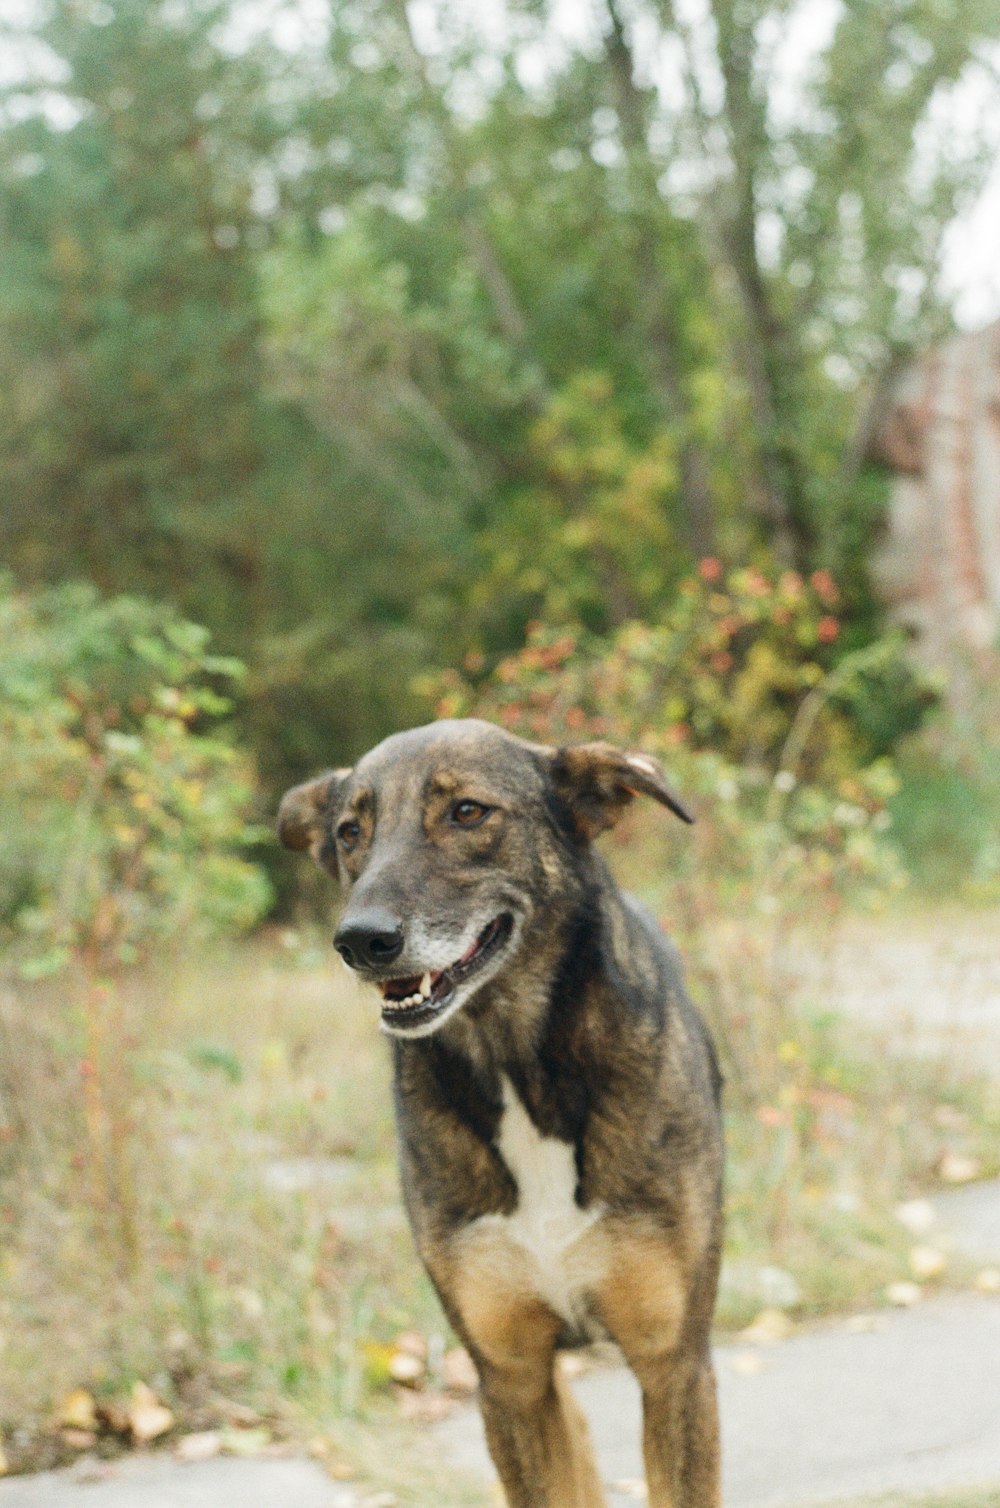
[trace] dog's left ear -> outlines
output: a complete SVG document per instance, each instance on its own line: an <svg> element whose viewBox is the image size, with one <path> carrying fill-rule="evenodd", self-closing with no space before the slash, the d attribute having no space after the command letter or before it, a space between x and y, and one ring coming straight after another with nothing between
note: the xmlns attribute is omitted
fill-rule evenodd
<svg viewBox="0 0 1000 1508"><path fill-rule="evenodd" d="M309 851L317 860L325 835L324 820L331 809L341 786L351 772L349 768L326 771L322 775L290 789L280 802L277 819L277 833L282 845L297 852Z"/></svg>
<svg viewBox="0 0 1000 1508"><path fill-rule="evenodd" d="M646 754L619 750L603 741L580 745L563 747L555 751L551 768L553 782L558 793L568 805L578 833L588 841L615 824L628 804L639 794L648 795L668 808L687 824L695 820L670 789L658 760Z"/></svg>

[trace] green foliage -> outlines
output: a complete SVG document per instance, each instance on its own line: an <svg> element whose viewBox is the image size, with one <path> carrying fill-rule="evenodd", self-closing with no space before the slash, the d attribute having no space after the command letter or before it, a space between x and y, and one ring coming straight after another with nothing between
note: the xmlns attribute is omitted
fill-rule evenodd
<svg viewBox="0 0 1000 1508"><path fill-rule="evenodd" d="M956 85L978 73L988 113L994 87L978 59L999 29L995 5L846 6L794 81L776 39L805 18L805 2L711 0L713 25L693 35L672 7L606 1L589 37L566 33L549 2L500 10L488 29L476 8L335 2L323 24L287 45L230 0L112 0L100 7L50 0L4 28L16 66L0 97L0 505L9 565L26 584L72 579L169 600L251 667L250 693L237 712L270 780L345 756L427 709L410 688L419 670L513 650L533 617L605 631L632 619L659 622L693 561L706 557L834 571L844 596L838 654L878 634L866 555L882 502L882 480L864 459L879 394L906 351L934 339L948 323L937 280L943 234L987 172L986 133L948 131ZM662 54L681 69L669 90L649 83L645 59ZM891 740L892 728L871 728L872 746Z"/></svg>
<svg viewBox="0 0 1000 1508"><path fill-rule="evenodd" d="M258 919L270 900L267 881L245 853L258 834L246 817L254 794L251 768L215 728L231 704L220 691L240 677L239 663L209 654L206 631L153 604L126 597L103 601L90 586L70 586L33 596L17 593L6 580L0 590L0 635L8 647L0 671L0 802L6 839L0 866L0 929L10 957L27 979L52 974L74 961L101 973L135 961L166 940L244 929Z"/></svg>
<svg viewBox="0 0 1000 1508"><path fill-rule="evenodd" d="M607 637L531 624L526 645L518 654L500 660L485 688L448 671L437 681L439 715L454 715L474 704L505 725L542 737L591 735L656 743L662 751L683 746L719 752L731 763L799 775L843 776L886 755L900 736L919 724L933 692L908 663L902 639L892 636L846 655L840 654L842 596L829 572L817 569L808 580L790 570L773 578L754 567L726 572L718 558L705 557L694 575L684 577L668 606L652 622L630 621ZM480 662L475 655L468 662L470 676Z"/></svg>
<svg viewBox="0 0 1000 1508"><path fill-rule="evenodd" d="M527 434L524 463L533 475L532 484L513 494L501 520L488 522L479 542L485 566L469 592L471 611L487 630L497 618L499 604L510 624L536 617L551 623L581 621L596 631L653 612L667 601L678 574L676 500L679 478L676 450L666 432L639 446L630 440L608 379L596 373L581 373L550 400ZM539 517L546 519L545 532L539 531Z"/></svg>
<svg viewBox="0 0 1000 1508"><path fill-rule="evenodd" d="M766 917L797 915L813 906L836 909L843 899L878 900L905 881L896 848L890 840L887 804L899 785L883 749L874 749L854 711L899 677L902 646L892 639L830 665L830 652L839 632L836 584L822 571L809 582L788 571L775 584L757 570L735 571L725 581L720 563L710 556L681 586L676 601L658 624L627 623L608 640L534 625L523 650L502 660L485 680L446 672L436 684L439 715L482 715L531 738L557 743L603 738L657 752L700 815L693 845L672 845L661 857L660 889L682 881L702 894L698 909L714 909L721 892L730 904L757 909ZM918 686L910 677L903 716L918 699Z"/></svg>
<svg viewBox="0 0 1000 1508"><path fill-rule="evenodd" d="M970 676L963 707L930 722L920 739L911 739L900 749L901 788L891 803L893 818L907 863L919 885L937 898L959 897L970 903L992 902L1000 896L1000 761L997 756L998 711L995 687L984 685L977 692L975 678Z"/></svg>

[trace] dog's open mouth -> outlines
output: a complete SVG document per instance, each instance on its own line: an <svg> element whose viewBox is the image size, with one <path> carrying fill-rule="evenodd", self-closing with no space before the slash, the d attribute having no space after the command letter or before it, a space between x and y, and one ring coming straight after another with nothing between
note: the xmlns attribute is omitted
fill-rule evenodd
<svg viewBox="0 0 1000 1508"><path fill-rule="evenodd" d="M381 981L378 986L383 996L382 1016L384 1021L409 1027L416 1027L431 1019L446 1006L457 987L478 972L509 938L513 928L513 916L504 914L490 922L459 960L441 971L427 971L423 974Z"/></svg>

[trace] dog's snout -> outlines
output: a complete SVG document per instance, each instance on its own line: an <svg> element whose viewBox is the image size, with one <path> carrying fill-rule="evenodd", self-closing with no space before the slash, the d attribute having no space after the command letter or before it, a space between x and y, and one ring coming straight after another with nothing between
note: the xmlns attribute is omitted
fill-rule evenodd
<svg viewBox="0 0 1000 1508"><path fill-rule="evenodd" d="M339 927L334 938L334 946L346 963L353 968L381 968L393 962L402 951L404 944L404 931L398 920L386 912L371 911L350 919Z"/></svg>

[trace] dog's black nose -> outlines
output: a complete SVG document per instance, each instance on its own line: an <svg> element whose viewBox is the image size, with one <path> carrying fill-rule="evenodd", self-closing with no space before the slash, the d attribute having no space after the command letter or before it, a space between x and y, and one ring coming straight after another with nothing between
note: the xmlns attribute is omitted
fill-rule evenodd
<svg viewBox="0 0 1000 1508"><path fill-rule="evenodd" d="M334 946L348 965L355 968L381 968L391 963L401 953L404 943L404 932L398 921L387 912L371 911L358 916L338 928L334 938Z"/></svg>

